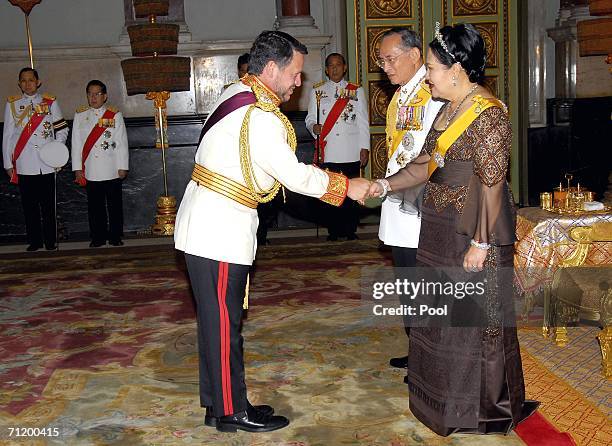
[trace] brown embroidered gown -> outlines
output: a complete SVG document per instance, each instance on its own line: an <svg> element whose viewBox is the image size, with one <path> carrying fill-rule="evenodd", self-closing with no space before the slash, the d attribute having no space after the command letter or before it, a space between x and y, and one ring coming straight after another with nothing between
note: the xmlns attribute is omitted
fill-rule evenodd
<svg viewBox="0 0 612 446"><path fill-rule="evenodd" d="M507 277L513 265L513 243L515 239L515 217L514 206L506 179L508 169L512 134L509 120L504 110L492 106L481 113L450 147L445 156L445 166L437 168L425 185L424 196L420 208L422 220L417 257L418 266L461 268L472 238L490 244L483 273L488 278L484 301L484 323L458 327L412 327L409 342L408 376L410 409L418 419L439 435L446 436L455 432L486 433L508 433L523 419L535 410L537 402L525 401L524 383L512 301L512 290ZM398 182L411 187L426 178L428 162L441 131L432 128L417 159L399 172L393 187L396 191ZM506 280L500 280L505 273Z"/></svg>

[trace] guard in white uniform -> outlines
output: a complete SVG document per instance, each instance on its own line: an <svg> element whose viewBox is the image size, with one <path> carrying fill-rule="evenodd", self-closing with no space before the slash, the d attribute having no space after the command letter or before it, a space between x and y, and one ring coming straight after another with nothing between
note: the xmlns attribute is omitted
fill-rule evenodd
<svg viewBox="0 0 612 446"><path fill-rule="evenodd" d="M343 174L350 178L359 177L361 168L365 167L369 158L370 139L368 117L368 108L363 89L356 84L348 82L344 79L347 69L345 57L338 53L333 53L327 56L325 63L325 72L329 80L316 83L310 93L308 112L305 120L306 126L315 139L319 136L320 147L316 147L314 162L325 169ZM322 218L329 231L328 240L336 241L340 237L345 237L350 240L357 239L356 232L358 221L358 208L355 202L347 201L339 208L322 206ZM319 110L317 106L317 95L320 99Z"/></svg>
<svg viewBox="0 0 612 446"><path fill-rule="evenodd" d="M27 251L36 251L44 245L48 251L56 248L55 184L53 168L43 163L39 154L44 145L55 140L65 144L69 130L55 97L49 94L39 94L38 90L41 84L37 71L31 68L23 68L19 74L19 86L23 95L9 97L5 108L2 151L4 167L14 184L18 184L24 211L28 244Z"/></svg>
<svg viewBox="0 0 612 446"><path fill-rule="evenodd" d="M289 100L293 90L301 84L301 73L306 47L288 34L275 31L264 31L255 41L250 53L249 74L225 90L206 121L202 140L195 156L196 165L178 210L175 227L175 247L186 253L186 261L197 307L201 405L206 408L205 424L223 431L243 430L253 432L261 432L279 429L290 423L285 417L272 415L273 409L269 406L253 407L248 403L244 373L241 327L243 304L248 273L256 253L257 205L272 199L282 186L299 193L318 198L328 203L340 205L347 195L354 199L364 199L370 183L363 179L349 180L344 176L299 163L294 153L296 142L294 129L278 107L280 103Z"/></svg>
<svg viewBox="0 0 612 446"><path fill-rule="evenodd" d="M98 80L92 80L87 84L86 91L89 105L79 108L74 115L71 150L72 156L72 168L76 176L76 182L86 187L88 202L88 214L91 242L89 247L98 247L104 245L108 239L110 246L123 246L122 238L123 232L122 182L127 175L129 164L128 139L122 113L113 107L105 105L108 97L105 84Z"/></svg>
<svg viewBox="0 0 612 446"><path fill-rule="evenodd" d="M388 76L391 83L399 86L388 106L386 121L386 146L389 159L385 177L392 175L412 161L419 155L426 137L443 103L432 99L428 86L424 82L426 71L422 61L422 44L417 34L406 28L394 28L383 34L379 51L380 56L378 63ZM379 237L385 244L391 247L395 267L406 268L415 267L421 220L419 214L403 208L399 198L390 193L382 203ZM392 367L407 368L407 355L389 360ZM408 324L405 324L406 334L410 331ZM401 269L402 273L409 273L408 269Z"/></svg>

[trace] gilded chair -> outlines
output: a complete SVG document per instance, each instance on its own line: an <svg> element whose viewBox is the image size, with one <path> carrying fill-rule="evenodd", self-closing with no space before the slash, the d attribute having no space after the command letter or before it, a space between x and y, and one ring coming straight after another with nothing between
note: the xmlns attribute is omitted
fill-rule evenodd
<svg viewBox="0 0 612 446"><path fill-rule="evenodd" d="M582 319L596 322L603 328L598 335L602 356L603 373L607 378L612 377L612 264L595 267L583 266L593 242L612 242L612 222L602 222L586 227L575 227L570 230L570 236L578 245L575 251L561 263L561 267L555 272L551 289L551 317L552 325L555 329L555 341L557 345L564 346L568 343L567 324L575 323Z"/></svg>

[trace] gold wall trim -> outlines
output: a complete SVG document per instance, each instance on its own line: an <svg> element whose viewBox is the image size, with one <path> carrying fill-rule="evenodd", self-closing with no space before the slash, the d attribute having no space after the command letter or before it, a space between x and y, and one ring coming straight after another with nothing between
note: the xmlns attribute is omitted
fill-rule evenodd
<svg viewBox="0 0 612 446"><path fill-rule="evenodd" d="M425 46L425 39L424 20L423 16L424 12L424 3L423 5L424 0L417 0L417 10L419 21L419 27L421 35L421 41L423 46L422 50L424 50Z"/></svg>
<svg viewBox="0 0 612 446"><path fill-rule="evenodd" d="M509 40L509 28L508 17L509 13L508 0L503 0L503 15L504 37L504 97L508 107L510 107L510 97L509 74L509 68L510 52L511 50Z"/></svg>
<svg viewBox="0 0 612 446"><path fill-rule="evenodd" d="M498 0L453 0L452 16L453 18L458 17L468 17L489 16L498 14Z"/></svg>
<svg viewBox="0 0 612 446"><path fill-rule="evenodd" d="M361 48L361 35L360 12L360 0L354 0L355 30L355 34L356 38L355 43L355 56L357 76L356 82L361 85L362 83L362 71Z"/></svg>
<svg viewBox="0 0 612 446"><path fill-rule="evenodd" d="M365 13L365 19L413 19L412 8L412 0L399 0L399 3L395 6L393 1L388 1L382 2L379 0L366 0ZM383 5L387 5L387 7L381 6Z"/></svg>

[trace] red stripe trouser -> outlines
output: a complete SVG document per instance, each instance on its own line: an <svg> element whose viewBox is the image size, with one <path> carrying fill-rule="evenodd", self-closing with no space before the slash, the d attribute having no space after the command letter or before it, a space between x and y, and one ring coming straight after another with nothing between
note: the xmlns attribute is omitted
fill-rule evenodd
<svg viewBox="0 0 612 446"><path fill-rule="evenodd" d="M202 407L211 407L214 416L218 417L233 414L246 410L247 404L246 384L244 379L243 338L241 334L242 308L249 266L216 261L202 257L185 254L190 280L196 303L198 338L200 402Z"/></svg>

